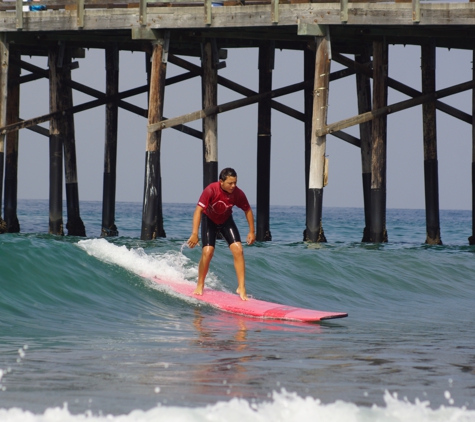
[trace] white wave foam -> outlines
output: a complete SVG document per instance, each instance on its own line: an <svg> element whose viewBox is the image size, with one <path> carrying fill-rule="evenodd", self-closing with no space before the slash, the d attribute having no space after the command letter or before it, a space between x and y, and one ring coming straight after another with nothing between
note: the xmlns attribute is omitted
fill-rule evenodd
<svg viewBox="0 0 475 422"><path fill-rule="evenodd" d="M125 246L118 246L111 243L104 239L90 239L78 241L78 246L83 249L90 255L104 262L114 264L134 273L146 277L151 277L155 276L170 279L181 280L189 276L189 270L186 265L189 263L189 259L181 253L175 252L170 252L163 254L146 254L143 248L129 249ZM191 272L197 270L191 267Z"/></svg>
<svg viewBox="0 0 475 422"><path fill-rule="evenodd" d="M147 254L143 248L130 249L125 246L118 246L109 242L105 239L94 239L80 240L77 245L84 250L90 255L104 262L117 265L142 277L157 277L168 280L180 281L185 280L197 280L198 270L197 265L179 251L171 251L164 253ZM214 274L210 272L207 277L206 281L207 285L215 288L219 283Z"/></svg>
<svg viewBox="0 0 475 422"><path fill-rule="evenodd" d="M94 415L90 412L76 415L71 414L65 404L63 408L49 408L42 414L35 414L18 408L6 409L0 409L0 421L5 422L76 422L80 421L99 422L111 421L120 422L153 422L157 421L178 422L209 422L213 421L226 422L262 422L266 421L293 422L311 421L336 422L403 422L411 421L426 422L475 422L475 411L454 407L441 407L437 409L431 409L428 402L417 401L413 403L398 398L386 392L384 398L386 406L382 407L374 405L370 408L338 400L329 404L322 404L320 400L309 397L303 398L294 393L288 393L283 389L280 393L274 392L271 401L262 403L251 403L247 400L235 398L227 402L221 402L203 407L195 408L158 406L147 411L135 410L127 415Z"/></svg>

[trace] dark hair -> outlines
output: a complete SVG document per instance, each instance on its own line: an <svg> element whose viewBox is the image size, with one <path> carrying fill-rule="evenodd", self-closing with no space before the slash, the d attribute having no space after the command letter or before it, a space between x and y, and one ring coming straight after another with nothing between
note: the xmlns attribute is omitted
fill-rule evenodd
<svg viewBox="0 0 475 422"><path fill-rule="evenodd" d="M232 168L231 168L227 167L229 168L224 168L220 173L219 179L224 182L227 178L228 177L237 177L237 175L236 171Z"/></svg>

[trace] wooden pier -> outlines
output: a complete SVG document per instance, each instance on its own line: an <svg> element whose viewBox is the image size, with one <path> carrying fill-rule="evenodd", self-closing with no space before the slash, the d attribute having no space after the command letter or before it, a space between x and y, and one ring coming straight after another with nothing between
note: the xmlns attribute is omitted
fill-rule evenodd
<svg viewBox="0 0 475 422"><path fill-rule="evenodd" d="M473 113L466 113L444 102L445 97L467 91L471 92L475 102L475 78L443 89L436 88L436 49L441 47L474 51L475 3L404 1L308 2L304 0L253 0L141 2L118 0L44 0L29 2L17 0L0 2L0 206L3 210L0 232L19 232L20 226L17 215L18 151L20 129L29 129L49 138L49 233L64 235L62 208L63 182L66 187L67 235L86 236L80 215L74 117L76 113L105 105L102 236L117 236L120 230L115 223L115 206L117 175L118 109L122 109L148 119L145 146L144 188L141 238L147 240L166 236L162 208L161 145L162 134L171 128L203 141L202 177L204 186L218 178L218 122L220 114L258 103L257 148L257 195L255 199L257 241L271 240L270 203L272 127L271 110L276 110L303 123L305 153L301 160L305 171L306 215L304 241L326 242L322 212L328 169L326 157L326 138L330 135L361 149L361 178L363 189L365 214L362 242L388 242L386 226L387 176L387 115L421 105L423 131L420 135L423 160L427 231L426 244L441 244L439 201L436 113L443 112L474 127ZM417 90L388 77L388 45L420 45L422 86ZM254 91L220 75L229 49L235 48L258 48L258 90ZM163 116L166 86L197 77L201 78L202 94L200 110L183 109L182 116ZM331 82L346 77L354 77L358 114L336 122L328 122L329 93ZM78 65L76 58L84 57L88 48L104 49L106 58L105 93L73 80L72 72ZM49 110L34 118L21 120L19 113L20 86L41 78L49 79ZM272 84L276 49L301 51L304 74L300 82L275 89ZM147 83L125 91L119 91L120 51L142 52L146 58ZM303 92L303 113L284 104L278 98L294 92ZM220 85L242 95L241 99L219 104L217 93ZM22 56L48 56L48 68L42 68L22 60ZM126 99L142 93L148 93L148 109L138 107ZM388 89L394 89L408 96L407 100L388 105ZM472 132L472 197L475 198L475 132ZM90 95L95 99L81 104L73 104L73 90ZM185 73L167 78L168 62L185 69ZM344 130L357 124L360 130L359 139ZM202 119L202 131L186 124ZM186 56L201 57L201 66L192 63ZM331 62L339 63L344 69L332 72ZM468 241L475 245L475 223ZM49 121L49 130L39 125Z"/></svg>

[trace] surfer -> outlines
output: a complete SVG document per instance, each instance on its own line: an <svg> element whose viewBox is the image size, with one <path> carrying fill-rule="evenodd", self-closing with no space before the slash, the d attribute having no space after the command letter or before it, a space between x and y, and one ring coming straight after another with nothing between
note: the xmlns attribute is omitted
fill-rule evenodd
<svg viewBox="0 0 475 422"><path fill-rule="evenodd" d="M194 248L199 242L198 232L201 221L202 254L199 264L197 286L193 294L202 295L206 276L214 253L217 234L220 232L228 244L233 256L238 283L238 287L236 291L242 300L248 300L245 285L245 262L240 235L232 216L232 209L235 205L244 211L249 227L249 232L247 236L247 244L252 245L255 241L254 217L251 208L244 192L236 186L237 182L237 175L235 170L231 168L226 168L221 171L218 182L211 183L203 191L200 197L194 213L192 233L187 242L190 248Z"/></svg>

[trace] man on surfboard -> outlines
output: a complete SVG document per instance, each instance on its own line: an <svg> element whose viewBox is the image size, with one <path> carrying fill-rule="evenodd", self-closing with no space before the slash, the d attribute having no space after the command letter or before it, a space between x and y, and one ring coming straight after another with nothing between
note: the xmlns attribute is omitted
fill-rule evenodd
<svg viewBox="0 0 475 422"><path fill-rule="evenodd" d="M237 187L237 174L233 168L226 168L221 171L218 182L211 183L203 190L194 213L192 233L187 242L190 248L194 248L199 242L198 232L201 221L202 254L199 264L199 269L197 286L193 294L203 295L204 283L215 248L216 236L220 232L228 244L233 255L238 284L237 292L242 300L248 300L245 285L245 264L243 250L240 235L232 216L232 209L235 205L244 211L249 227L249 232L247 236L247 244L252 245L255 241L254 217L246 196L242 190Z"/></svg>

